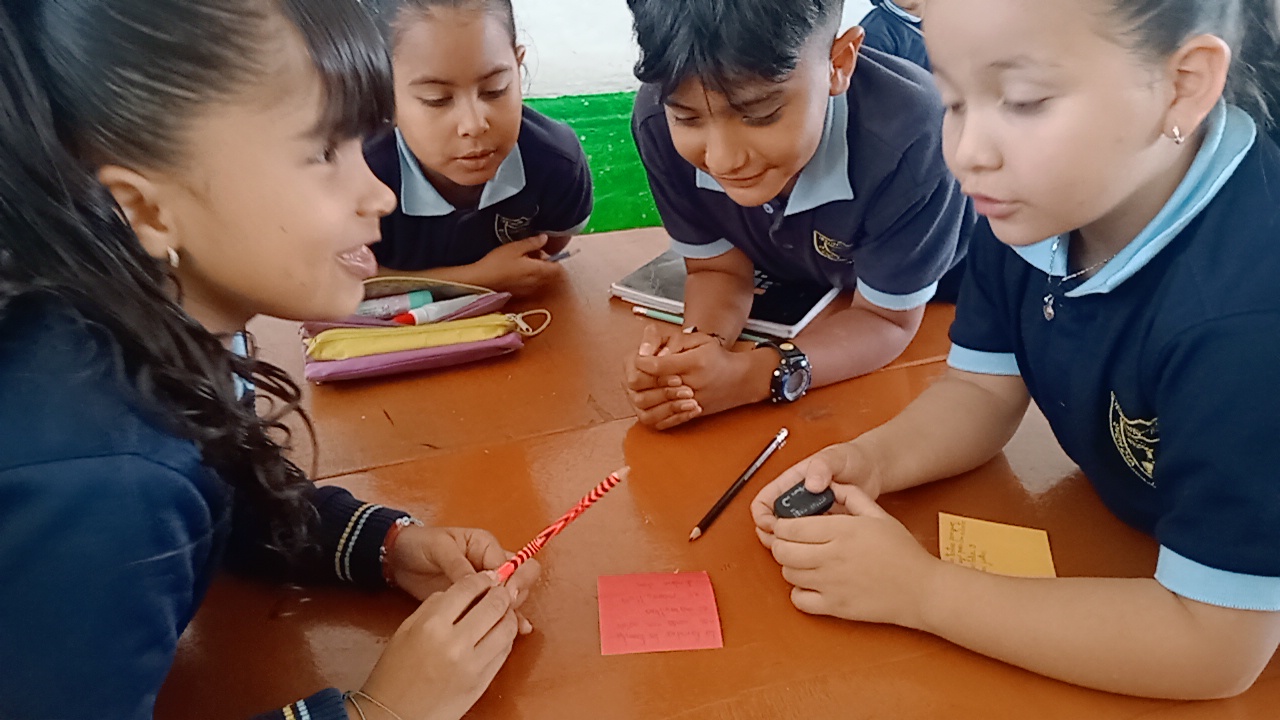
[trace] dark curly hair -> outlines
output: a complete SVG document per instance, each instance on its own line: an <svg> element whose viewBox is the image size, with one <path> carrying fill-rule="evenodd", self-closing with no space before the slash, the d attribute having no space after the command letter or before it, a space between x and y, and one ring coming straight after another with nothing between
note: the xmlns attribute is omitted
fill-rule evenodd
<svg viewBox="0 0 1280 720"><path fill-rule="evenodd" d="M136 391L139 407L165 421L170 431L195 443L204 458L271 527L270 544L292 557L309 545L315 513L309 499L312 483L283 453L289 437L282 418L299 410L300 390L284 371L265 362L237 355L183 311L177 281L167 266L146 253L111 196L96 179L96 168L105 163L162 167L182 162L181 134L204 105L237 92L265 71L265 52L279 23L290 23L303 38L325 89L322 125L335 140L365 136L389 123L393 105L389 58L367 12L353 0L3 0L0 27L0 316L20 299L38 294L56 298L112 342L125 381ZM236 394L234 376L253 382L258 396L271 401L264 417Z"/></svg>

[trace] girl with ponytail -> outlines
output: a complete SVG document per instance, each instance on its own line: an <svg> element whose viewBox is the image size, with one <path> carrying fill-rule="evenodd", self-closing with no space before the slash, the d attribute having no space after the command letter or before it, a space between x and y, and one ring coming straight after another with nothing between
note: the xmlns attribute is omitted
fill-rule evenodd
<svg viewBox="0 0 1280 720"><path fill-rule="evenodd" d="M499 588L487 572L509 556L489 533L477 530L424 527L405 513L358 501L339 487L316 488L283 453L285 415L298 411L299 389L285 373L247 353L243 326L258 313L299 320L335 318L351 313L361 296L361 280L377 270L370 248L395 200L364 164L361 140L389 123L393 105L389 61L375 25L357 0L4 0L0 14L0 534L0 618L0 718L148 718L180 637L221 565L280 578L341 581L369 588L397 586L426 600L389 643L363 688L349 693L324 689L269 717L343 718L390 709L403 718L458 718L479 697L528 623L514 613L537 572L536 566ZM455 584L426 599L441 574Z"/></svg>
<svg viewBox="0 0 1280 720"><path fill-rule="evenodd" d="M1247 690L1271 660L1280 642L1280 441L1280 284L1280 150L1270 138L1280 118L1276 0L929 0L926 43L947 111L943 131L946 160L980 214L953 328L949 372L892 421L844 444L829 447L792 468L761 492L752 506L759 532L795 588L791 598L802 611L916 627L1017 666L1084 686L1133 695L1187 699L1224 698ZM1159 552L1147 577L1027 579L986 574L939 561L874 501L877 495L964 473L992 459L1012 436L1032 400L1115 516L1155 539ZM800 480L814 493L831 486L843 514L825 518L777 519L773 499Z"/></svg>

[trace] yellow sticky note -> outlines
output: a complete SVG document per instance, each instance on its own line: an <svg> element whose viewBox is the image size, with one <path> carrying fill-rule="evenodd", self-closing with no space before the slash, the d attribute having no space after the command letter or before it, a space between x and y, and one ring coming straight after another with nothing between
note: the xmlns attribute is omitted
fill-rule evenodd
<svg viewBox="0 0 1280 720"><path fill-rule="evenodd" d="M1024 577L1056 577L1047 532L1040 530L963 517L939 512L939 551L942 559L962 566L997 574Z"/></svg>

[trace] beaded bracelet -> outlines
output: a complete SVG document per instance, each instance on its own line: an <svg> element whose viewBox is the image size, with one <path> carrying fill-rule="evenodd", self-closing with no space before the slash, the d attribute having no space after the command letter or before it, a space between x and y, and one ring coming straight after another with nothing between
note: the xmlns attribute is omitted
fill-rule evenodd
<svg viewBox="0 0 1280 720"><path fill-rule="evenodd" d="M402 516L396 520L388 530L379 551L379 560L384 580L388 587L397 587L394 581L394 572L389 559L400 532L410 525L424 526L423 522L411 516Z"/></svg>

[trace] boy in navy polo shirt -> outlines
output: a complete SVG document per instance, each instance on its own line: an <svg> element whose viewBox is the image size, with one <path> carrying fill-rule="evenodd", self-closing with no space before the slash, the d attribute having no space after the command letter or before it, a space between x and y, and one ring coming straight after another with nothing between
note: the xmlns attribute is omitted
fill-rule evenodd
<svg viewBox="0 0 1280 720"><path fill-rule="evenodd" d="M584 152L573 130L522 105L519 70L525 49L517 45L510 1L379 0L375 9L392 51L396 93L396 129L367 146L366 159L376 175L398 193L398 208L382 220L382 240L373 250L385 274L417 274L519 293L531 292L559 274L560 266L546 258L564 249L571 237L584 229L592 209L591 177Z"/></svg>
<svg viewBox="0 0 1280 720"><path fill-rule="evenodd" d="M856 27L836 37L842 6L839 0L778 3L767 0L630 0L642 56L636 75L645 83L636 99L632 127L665 228L687 265L685 332L662 335L650 326L626 369L630 396L641 421L662 430L702 415L761 400L793 401L811 384L817 387L875 370L898 356L914 336L925 308L945 275L960 262L974 215L942 159L940 140L942 106L930 76L912 63L872 50L859 51L863 33ZM816 321L792 343L734 353L730 348L746 322L751 303L755 267L775 277L856 290L852 304Z"/></svg>
<svg viewBox="0 0 1280 720"><path fill-rule="evenodd" d="M873 9L866 14L859 23L866 33L863 48L873 48L912 61L926 70L931 70L922 30L922 16L926 0L873 0Z"/></svg>

